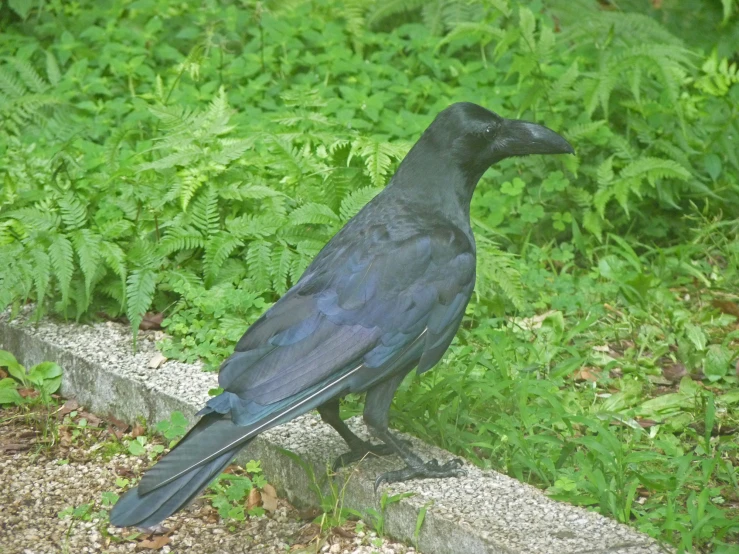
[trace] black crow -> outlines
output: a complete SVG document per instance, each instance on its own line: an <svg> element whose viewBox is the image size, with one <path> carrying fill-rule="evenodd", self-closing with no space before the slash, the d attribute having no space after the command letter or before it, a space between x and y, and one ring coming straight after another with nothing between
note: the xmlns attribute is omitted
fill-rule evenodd
<svg viewBox="0 0 739 554"><path fill-rule="evenodd" d="M458 329L475 283L476 250L469 217L471 197L480 178L492 164L515 155L573 153L570 143L551 130L538 124L504 118L473 103L455 103L439 114L404 159L386 188L349 221L318 254L297 283L247 330L219 371L219 383L225 392L209 400L199 414L201 419L176 447L144 475L139 484L120 499L111 512L110 523L120 526L152 527L193 500L257 434L317 408L323 420L333 426L351 448L338 462L348 463L371 453L400 455L407 467L378 476L376 484L416 478L456 476L462 473L458 459L442 465L435 460L426 463L388 429L388 411L397 386L414 367L420 374L432 368L446 351ZM367 392L363 420L380 444L371 444L354 435L339 417L339 398L349 393Z"/></svg>

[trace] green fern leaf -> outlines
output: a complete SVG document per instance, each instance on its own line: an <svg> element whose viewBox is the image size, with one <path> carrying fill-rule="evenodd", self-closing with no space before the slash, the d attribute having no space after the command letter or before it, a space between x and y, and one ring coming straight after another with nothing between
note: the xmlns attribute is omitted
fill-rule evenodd
<svg viewBox="0 0 739 554"><path fill-rule="evenodd" d="M211 284L218 274L220 269L225 261L232 253L237 248L243 245L242 241L226 231L220 231L216 234L213 234L205 244L204 269L207 284Z"/></svg>
<svg viewBox="0 0 739 554"><path fill-rule="evenodd" d="M72 244L66 236L61 234L54 237L49 247L48 252L53 270L53 273L59 284L62 295L62 307L68 304L70 292L70 285L74 271L74 263L73 259L74 253Z"/></svg>
<svg viewBox="0 0 739 554"><path fill-rule="evenodd" d="M426 0L384 0L386 1L374 3L373 9L367 18L367 22L370 27L377 25L385 19L398 14L415 10L421 8L426 4Z"/></svg>
<svg viewBox="0 0 739 554"><path fill-rule="evenodd" d="M143 316L151 305L154 295L156 287L156 275L154 271L150 269L142 269L132 271L127 280L126 295L126 313L131 325L134 336L134 350L136 346L136 340L139 326L143 320Z"/></svg>
<svg viewBox="0 0 739 554"><path fill-rule="evenodd" d="M338 224L339 218L334 211L326 205L313 202L309 202L292 211L289 217L290 223L294 225L311 224Z"/></svg>
<svg viewBox="0 0 739 554"><path fill-rule="evenodd" d="M260 216L248 215L241 216L228 220L225 226L231 234L241 239L248 240L261 239L272 236L285 224L284 220L274 214Z"/></svg>
<svg viewBox="0 0 739 554"><path fill-rule="evenodd" d="M140 172L151 170L163 170L172 168L178 166L186 166L190 164L197 158L200 153L200 149L194 145L182 145L180 150L152 162L139 165L137 169Z"/></svg>
<svg viewBox="0 0 739 554"><path fill-rule="evenodd" d="M31 256L33 261L33 277L36 290L36 301L37 307L36 309L37 317L40 317L43 312L44 301L51 276L51 266L50 259L46 252L38 248L34 248L31 252Z"/></svg>
<svg viewBox="0 0 739 554"><path fill-rule="evenodd" d="M225 138L219 140L219 151L213 152L210 158L213 163L224 165L224 166L228 164L232 161L240 158L251 146L250 141L239 139L233 139Z"/></svg>
<svg viewBox="0 0 739 554"><path fill-rule="evenodd" d="M196 199L193 203L191 211L192 220L196 228L200 230L204 236L208 237L217 233L220 228L220 216L218 204L218 194L214 186L207 186L205 189L200 191Z"/></svg>
<svg viewBox="0 0 739 554"><path fill-rule="evenodd" d="M17 58L10 57L5 60L15 69L26 89L34 93L40 94L46 91L49 87L48 83L43 79L30 63L26 60L22 60Z"/></svg>
<svg viewBox="0 0 739 554"><path fill-rule="evenodd" d="M42 210L36 207L26 207L6 213L6 217L15 219L28 231L34 230L46 232L56 230L59 226L61 222L61 218L56 214L47 210Z"/></svg>
<svg viewBox="0 0 739 554"><path fill-rule="evenodd" d="M58 202L61 210L61 218L68 230L73 230L81 228L86 224L87 218L87 213L85 208L77 196L70 192L69 192L60 198Z"/></svg>
<svg viewBox="0 0 739 554"><path fill-rule="evenodd" d="M687 170L675 161L653 157L642 157L623 168L620 173L621 178L633 178L642 179L646 178L653 187L657 179L672 178L683 181L687 181L691 176Z"/></svg>
<svg viewBox="0 0 739 554"><path fill-rule="evenodd" d="M249 276L252 280L254 288L258 290L269 290L271 283L271 245L265 241L254 241L249 245L246 256L247 267Z"/></svg>
<svg viewBox="0 0 739 554"><path fill-rule="evenodd" d="M347 195L341 203L340 212L341 221L347 221L359 212L359 210L363 207L378 194L383 189L376 187L365 187L354 191Z"/></svg>
<svg viewBox="0 0 739 554"><path fill-rule="evenodd" d="M46 69L47 77L49 81L52 86L56 86L60 82L61 78L61 72L57 60L51 52L47 50L45 53L46 55Z"/></svg>
<svg viewBox="0 0 739 554"><path fill-rule="evenodd" d="M607 185L612 182L614 177L613 166L613 156L611 156L600 164L598 168L596 173L597 183L602 186Z"/></svg>
<svg viewBox="0 0 739 554"><path fill-rule="evenodd" d="M200 173L195 168L191 169L189 168L183 174L179 189L179 193L182 210L186 211L191 200L200 188L204 185L206 177L204 174Z"/></svg>
<svg viewBox="0 0 739 554"><path fill-rule="evenodd" d="M186 250L191 250L204 247L205 241L203 236L198 230L191 226L187 225L181 227L177 226L168 228L159 244L159 248L162 253L166 255L179 251Z"/></svg>
<svg viewBox="0 0 739 554"><path fill-rule="evenodd" d="M603 221L601 217L597 212L593 211L586 211L583 216L583 227L598 238L600 241L602 237L602 227Z"/></svg>
<svg viewBox="0 0 739 554"><path fill-rule="evenodd" d="M219 187L218 194L221 198L231 200L247 200L254 199L259 200L283 195L284 194L268 186L259 184L241 183L232 183L224 187Z"/></svg>
<svg viewBox="0 0 739 554"><path fill-rule="evenodd" d="M101 238L89 229L83 229L72 232L71 236L80 264L81 269L85 280L85 286L86 298L90 298L92 284L99 267L101 254L100 253Z"/></svg>
<svg viewBox="0 0 739 554"><path fill-rule="evenodd" d="M282 295L287 291L290 277L290 273L293 266L295 255L285 244L280 244L272 253L273 258L272 265L274 269L273 282L273 288L277 294Z"/></svg>
<svg viewBox="0 0 739 554"><path fill-rule="evenodd" d="M390 171L393 161L402 159L407 153L409 146L404 143L391 143L372 138L360 137L352 146L352 151L350 155L349 160L355 155L363 159L365 164L365 172L370 179L373 185L377 187L383 185L385 175Z"/></svg>

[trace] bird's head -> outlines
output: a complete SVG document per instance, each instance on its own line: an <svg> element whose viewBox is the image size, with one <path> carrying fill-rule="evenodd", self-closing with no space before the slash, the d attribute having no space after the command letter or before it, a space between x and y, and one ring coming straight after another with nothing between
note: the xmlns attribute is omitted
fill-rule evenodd
<svg viewBox="0 0 739 554"><path fill-rule="evenodd" d="M453 104L440 113L425 133L436 143L436 147L451 154L451 158L462 170L479 178L487 168L505 158L535 154L555 154L574 153L572 146L560 135L542 125L520 120L506 119L493 112L473 103L462 102Z"/></svg>

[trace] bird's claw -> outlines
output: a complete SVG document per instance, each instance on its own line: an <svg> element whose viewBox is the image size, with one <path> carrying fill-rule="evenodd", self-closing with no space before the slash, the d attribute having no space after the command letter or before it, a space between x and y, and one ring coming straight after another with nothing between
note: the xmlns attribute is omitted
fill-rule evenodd
<svg viewBox="0 0 739 554"><path fill-rule="evenodd" d="M436 458L418 466L408 466L399 470L384 473L377 477L374 486L375 494L382 483L390 483L422 478L435 478L458 477L466 475L467 471L463 469L463 462L460 458L455 458L441 465Z"/></svg>
<svg viewBox="0 0 739 554"><path fill-rule="evenodd" d="M369 442L366 442L363 448L350 451L343 454L336 458L332 466L333 471L335 471L350 464L361 460L370 454L381 457L395 454L395 450L387 444L373 444ZM409 442L404 440L403 445L410 446Z"/></svg>

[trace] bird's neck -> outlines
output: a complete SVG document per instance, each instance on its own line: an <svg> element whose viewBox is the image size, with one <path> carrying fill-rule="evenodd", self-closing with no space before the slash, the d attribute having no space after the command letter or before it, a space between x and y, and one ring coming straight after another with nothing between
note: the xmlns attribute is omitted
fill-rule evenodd
<svg viewBox="0 0 739 554"><path fill-rule="evenodd" d="M404 203L412 205L418 211L440 214L465 231L470 228L470 203L475 187L481 176L464 171L453 162L448 154L429 155L425 152L417 152L415 147L405 158L388 186L388 193L398 196Z"/></svg>

